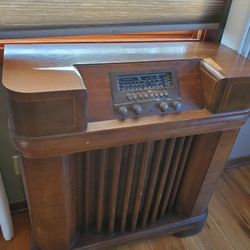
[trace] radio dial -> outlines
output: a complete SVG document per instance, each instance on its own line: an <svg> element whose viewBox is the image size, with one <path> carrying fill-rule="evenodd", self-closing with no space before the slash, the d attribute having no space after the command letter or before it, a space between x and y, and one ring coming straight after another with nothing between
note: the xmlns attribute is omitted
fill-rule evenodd
<svg viewBox="0 0 250 250"><path fill-rule="evenodd" d="M181 106L181 102L177 101L173 101L172 100L171 105L175 110L179 111L180 110L182 105Z"/></svg>
<svg viewBox="0 0 250 250"><path fill-rule="evenodd" d="M179 93L179 86L177 72L171 69L156 69L146 71L142 70L131 72L110 72L110 80L113 104L113 110L120 119L124 119L128 117L136 117L147 115L172 113L181 111L181 97Z"/></svg>
<svg viewBox="0 0 250 250"><path fill-rule="evenodd" d="M168 108L168 104L165 102L161 102L159 105L160 110L163 112L165 112Z"/></svg>
<svg viewBox="0 0 250 250"><path fill-rule="evenodd" d="M132 110L137 116L142 110L141 106L137 104L135 105L133 105Z"/></svg>
<svg viewBox="0 0 250 250"><path fill-rule="evenodd" d="M118 109L118 113L122 116L126 116L126 115L128 112L127 108L125 107L121 107Z"/></svg>

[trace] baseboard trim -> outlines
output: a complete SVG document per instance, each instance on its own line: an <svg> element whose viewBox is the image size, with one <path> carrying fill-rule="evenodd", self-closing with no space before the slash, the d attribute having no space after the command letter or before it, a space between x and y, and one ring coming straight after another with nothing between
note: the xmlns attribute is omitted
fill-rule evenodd
<svg viewBox="0 0 250 250"><path fill-rule="evenodd" d="M241 167L245 166L250 165L250 155L242 157L241 157L229 160L227 162L225 166L225 169L230 169L234 168Z"/></svg>
<svg viewBox="0 0 250 250"><path fill-rule="evenodd" d="M23 213L21 212L26 212L28 211L28 207L27 202L26 200L22 201L19 201L11 203L10 204L10 209L12 214Z"/></svg>

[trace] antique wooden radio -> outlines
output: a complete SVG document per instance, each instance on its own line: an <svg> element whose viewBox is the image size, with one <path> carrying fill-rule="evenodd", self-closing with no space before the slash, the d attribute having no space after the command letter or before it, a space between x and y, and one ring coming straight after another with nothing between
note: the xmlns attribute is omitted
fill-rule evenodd
<svg viewBox="0 0 250 250"><path fill-rule="evenodd" d="M250 62L228 48L212 43L120 43L114 44L8 45L5 49L3 79L9 109L10 129L13 142L22 159L22 173L29 206L34 244L39 249L102 249L106 247L162 233L183 236L199 232L207 216L207 206L239 129L249 116Z"/></svg>
<svg viewBox="0 0 250 250"><path fill-rule="evenodd" d="M51 44L6 45L4 49L3 77L9 116L9 126L13 144L20 155L23 180L27 197L32 230L34 249L48 250L83 249L102 249L134 240L162 234L175 234L179 236L187 236L200 231L207 216L207 207L228 155L240 128L249 116L250 98L250 62L230 49L215 42L216 38L221 36L231 0L198 0L140 1L75 1L57 1L58 5L29 0L27 6L32 6L32 11L19 1L16 9L14 4L0 3L0 7L10 14L5 18L0 31L0 38L17 38L77 35L95 35L96 43L89 37L81 37L85 43L65 43L66 38L37 40ZM192 36L181 42L165 42L156 42L156 37L164 31L193 31ZM141 32L151 32L151 40L134 40ZM22 43L35 43L35 40L21 40ZM52 44L62 39L64 44ZM213 42L202 42L210 37ZM123 33L123 38L119 37L118 33ZM192 38L196 31L197 39ZM117 37L114 42L110 37Z"/></svg>

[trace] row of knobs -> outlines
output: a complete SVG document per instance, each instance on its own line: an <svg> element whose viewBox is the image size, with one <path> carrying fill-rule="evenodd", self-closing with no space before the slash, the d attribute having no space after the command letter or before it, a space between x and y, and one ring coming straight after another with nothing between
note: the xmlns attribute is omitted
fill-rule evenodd
<svg viewBox="0 0 250 250"><path fill-rule="evenodd" d="M173 109L174 107L174 110L179 111L181 108L181 102L177 101L172 101L170 104ZM132 111L137 115L141 113L142 109L140 105L136 104L132 106ZM169 105L165 102L160 102L158 108L159 106L159 108L161 112L165 112L168 109ZM119 108L118 113L123 116L124 116L128 113L128 109L127 108L122 106L122 107Z"/></svg>

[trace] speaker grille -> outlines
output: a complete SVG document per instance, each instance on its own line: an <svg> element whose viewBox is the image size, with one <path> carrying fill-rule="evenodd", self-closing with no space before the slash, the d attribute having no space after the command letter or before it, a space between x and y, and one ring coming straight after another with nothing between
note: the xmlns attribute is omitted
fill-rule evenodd
<svg viewBox="0 0 250 250"><path fill-rule="evenodd" d="M82 223L80 223L84 230L89 233L100 233L107 234L131 232L153 225L159 220L175 212L174 211L175 202L193 139L193 136L154 141L97 150L86 152L81 154L82 159L79 173L81 182L79 186L80 203L79 210L79 217Z"/></svg>

